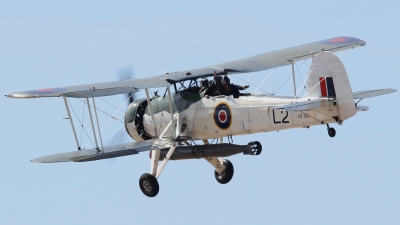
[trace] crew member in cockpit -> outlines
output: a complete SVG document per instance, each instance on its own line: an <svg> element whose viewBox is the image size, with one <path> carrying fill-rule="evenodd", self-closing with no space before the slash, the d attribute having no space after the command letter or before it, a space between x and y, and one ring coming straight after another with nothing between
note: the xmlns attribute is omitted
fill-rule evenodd
<svg viewBox="0 0 400 225"><path fill-rule="evenodd" d="M216 74L216 72L214 72L214 82L216 86L216 91L217 93L215 94L220 95L227 95L227 91L226 86L222 83L221 79L222 81L221 77Z"/></svg>
<svg viewBox="0 0 400 225"><path fill-rule="evenodd" d="M204 93L206 97L211 96L226 95L226 90L224 86L223 86L221 81L221 77L216 74L216 72L214 72L214 79L210 84L209 88Z"/></svg>
<svg viewBox="0 0 400 225"><path fill-rule="evenodd" d="M207 88L208 90L209 84L208 79L204 78L203 78L201 82L201 86L199 92L200 93L206 90Z"/></svg>
<svg viewBox="0 0 400 225"><path fill-rule="evenodd" d="M227 76L224 76L223 80L222 78L222 83L226 90L226 95L233 95L234 98L239 98L240 94L239 90L244 90L248 88L250 86L248 85L243 86L239 85L232 84L231 85L230 80Z"/></svg>
<svg viewBox="0 0 400 225"><path fill-rule="evenodd" d="M210 87L205 93L205 95L217 96L218 95L233 95L234 98L239 98L240 94L239 90L244 90L248 88L249 86L247 85L243 86L232 84L230 84L230 80L226 75L225 77L221 79L222 78L215 73L217 72L214 72L214 84L215 86Z"/></svg>

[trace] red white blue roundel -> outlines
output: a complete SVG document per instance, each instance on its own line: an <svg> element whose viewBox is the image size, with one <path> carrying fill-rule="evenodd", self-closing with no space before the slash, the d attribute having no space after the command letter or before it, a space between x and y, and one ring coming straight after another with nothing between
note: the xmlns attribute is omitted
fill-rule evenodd
<svg viewBox="0 0 400 225"><path fill-rule="evenodd" d="M228 129L230 126L232 121L232 117L230 109L226 103L222 103L218 105L217 105L216 109L215 107L214 116L213 114L214 121L217 126L222 129Z"/></svg>

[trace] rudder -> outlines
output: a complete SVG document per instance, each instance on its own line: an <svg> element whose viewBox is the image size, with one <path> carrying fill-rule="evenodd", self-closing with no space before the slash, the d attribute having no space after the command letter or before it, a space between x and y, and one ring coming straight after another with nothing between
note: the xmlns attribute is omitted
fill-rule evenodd
<svg viewBox="0 0 400 225"><path fill-rule="evenodd" d="M307 79L307 97L311 97L334 98L336 101L336 106L338 107L339 123L351 117L356 114L356 109L353 95L346 71L343 64L338 57L329 52L320 52L314 57L309 70L309 75Z"/></svg>

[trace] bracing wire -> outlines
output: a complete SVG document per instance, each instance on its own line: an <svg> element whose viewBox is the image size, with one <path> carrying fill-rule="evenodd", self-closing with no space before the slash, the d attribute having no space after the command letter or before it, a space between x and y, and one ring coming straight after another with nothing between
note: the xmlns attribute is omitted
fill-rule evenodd
<svg viewBox="0 0 400 225"><path fill-rule="evenodd" d="M83 124L77 115L77 114L69 101L67 97L67 101L70 106L70 107L74 113L80 124L83 130L86 134L91 143L92 143L93 147L95 147L95 146L87 132L83 125ZM79 100L83 102L82 100L78 99ZM82 144L81 142L80 145ZM70 119L72 119L71 117Z"/></svg>
<svg viewBox="0 0 400 225"><path fill-rule="evenodd" d="M292 76L293 75L290 75L281 86L277 89L275 93L272 94L274 94L278 92L286 83Z"/></svg>
<svg viewBox="0 0 400 225"><path fill-rule="evenodd" d="M105 147L107 147L116 137L124 128L123 126L114 136L108 143L106 143Z"/></svg>
<svg viewBox="0 0 400 225"><path fill-rule="evenodd" d="M253 92L254 93L259 89L268 78L272 75L276 68L274 68L270 73L261 83Z"/></svg>
<svg viewBox="0 0 400 225"><path fill-rule="evenodd" d="M230 75L244 82L253 86L258 86L247 81L240 78L239 77L232 74ZM268 93L269 93L269 92L261 88L259 88L259 89Z"/></svg>

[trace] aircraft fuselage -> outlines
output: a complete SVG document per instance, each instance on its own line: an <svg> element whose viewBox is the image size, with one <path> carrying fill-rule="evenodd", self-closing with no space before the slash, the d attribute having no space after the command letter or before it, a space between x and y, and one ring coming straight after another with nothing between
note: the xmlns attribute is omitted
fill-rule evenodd
<svg viewBox="0 0 400 225"><path fill-rule="evenodd" d="M238 99L231 96L225 96L203 97L188 104L185 99L181 99L179 103L187 106L183 109L178 110L179 106L176 101L177 94L174 94L174 115L176 119L176 133L183 137L189 137L195 140L199 140L222 137L273 131L299 127L304 127L336 122L334 118L338 116L337 107L333 105L309 110L299 111L286 111L279 109L274 109L275 106L280 105L289 104L295 101L306 101L309 99L296 99L263 95L249 96L242 96ZM171 118L168 101L168 97L160 97L152 99L152 103L157 134L160 135L171 121ZM154 131L153 122L147 106L146 111L142 118L143 127L147 134L153 137L156 135ZM136 130L127 126L128 131L135 140L136 136L131 134L137 131ZM172 125L165 134L168 137L173 136Z"/></svg>

